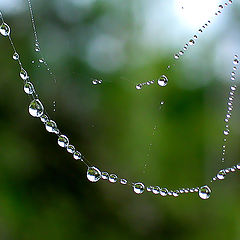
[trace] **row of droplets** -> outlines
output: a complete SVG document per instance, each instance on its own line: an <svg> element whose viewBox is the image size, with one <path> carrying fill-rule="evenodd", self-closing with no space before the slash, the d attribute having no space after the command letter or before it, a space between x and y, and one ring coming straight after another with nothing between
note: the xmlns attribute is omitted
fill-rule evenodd
<svg viewBox="0 0 240 240"><path fill-rule="evenodd" d="M184 46L181 50L174 54L174 59L178 60L181 56L183 56L186 51L192 46L195 45L196 42L199 36L197 35L203 33L204 30L208 27L211 22L209 19L200 29L199 27L198 34L194 34L194 35ZM223 8L224 10L224 5L225 7L231 4L234 2L231 0L229 0L222 5L222 4L218 6L218 10L215 12L215 16L217 16L222 13Z"/></svg>
<svg viewBox="0 0 240 240"><path fill-rule="evenodd" d="M26 70L23 69L21 63L19 62L21 68L20 72L20 76L24 81L24 92L27 94L32 96L33 98L29 106L29 112L31 116L39 118L44 124L47 131L51 133L55 133L58 137L57 141L59 146L67 149L67 152L72 153L74 160L81 160L88 167L87 172L87 176L88 180L92 182L96 182L101 179L108 180L112 183L117 182L118 178L116 174L110 174L110 175L106 172L101 172L98 168L94 167L89 167L85 161L81 153L75 149L73 145L69 144L69 140L67 136L60 133L56 123L48 117L48 116L44 111L44 107L40 100L41 99L36 98L37 95L35 91L33 83L31 82ZM179 194L191 192L198 192L200 198L204 199L208 199L211 193L211 189L206 185L190 189L189 188L181 189L173 191L166 188L154 187L147 187L147 191L150 191L155 194L159 194L163 196L171 195L177 197ZM140 182L129 184L132 186L135 193L139 194L143 193L145 189L145 185ZM0 33L4 36L10 36L10 28L4 21L0 27ZM120 183L125 185L129 182L125 179L120 179ZM240 169L239 164L235 166L234 170ZM167 78L163 75L162 78L166 81ZM14 60L19 60L19 56ZM227 168L223 173L227 173ZM12 45L15 51L15 48L13 44ZM220 175L218 172L218 179Z"/></svg>
<svg viewBox="0 0 240 240"><path fill-rule="evenodd" d="M224 139L223 137L222 154L221 161L223 162L225 161L226 147L227 140L230 133L230 131L229 124L231 119L233 108L233 103L235 95L236 89L237 91L237 86L234 84L230 86L230 89L229 94L227 100L227 110L226 115L224 120L225 122L225 127L223 131ZM235 81L235 78L237 67L239 64L239 59L238 55L235 55L234 58L233 62L233 66L230 78L231 81Z"/></svg>
<svg viewBox="0 0 240 240"><path fill-rule="evenodd" d="M168 83L168 78L164 75L163 75L157 80L157 84L162 87L166 86ZM149 86L155 83L155 80L151 80L143 83L140 83L136 85L136 89L141 90L143 86Z"/></svg>

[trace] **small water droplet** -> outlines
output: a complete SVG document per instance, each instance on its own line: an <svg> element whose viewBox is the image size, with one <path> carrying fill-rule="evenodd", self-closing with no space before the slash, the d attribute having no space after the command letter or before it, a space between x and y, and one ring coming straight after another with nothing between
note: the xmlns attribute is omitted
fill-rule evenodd
<svg viewBox="0 0 240 240"><path fill-rule="evenodd" d="M58 138L58 145L61 147L66 148L67 147L69 143L69 139L64 135L60 135Z"/></svg>
<svg viewBox="0 0 240 240"><path fill-rule="evenodd" d="M121 179L120 182L121 184L126 185L127 184L127 180L125 179Z"/></svg>
<svg viewBox="0 0 240 240"><path fill-rule="evenodd" d="M67 147L67 151L71 154L73 154L75 151L75 147L72 145L68 145Z"/></svg>
<svg viewBox="0 0 240 240"><path fill-rule="evenodd" d="M140 90L141 88L142 90L142 84L137 84L136 87L136 89Z"/></svg>
<svg viewBox="0 0 240 240"><path fill-rule="evenodd" d="M135 183L133 188L134 192L138 194L142 194L144 191L145 187L143 183Z"/></svg>
<svg viewBox="0 0 240 240"><path fill-rule="evenodd" d="M157 186L153 187L152 188L152 193L157 194L161 193L160 192L160 188Z"/></svg>
<svg viewBox="0 0 240 240"><path fill-rule="evenodd" d="M40 117L41 122L46 123L48 120L47 114L46 116L45 114Z"/></svg>
<svg viewBox="0 0 240 240"><path fill-rule="evenodd" d="M118 177L114 174L110 174L109 177L109 182L113 183L117 182Z"/></svg>
<svg viewBox="0 0 240 240"><path fill-rule="evenodd" d="M47 131L51 133L56 133L60 131L57 129L57 124L52 120L50 120L46 122L45 127Z"/></svg>
<svg viewBox="0 0 240 240"><path fill-rule="evenodd" d="M22 67L20 71L20 76L23 80L27 80L29 77L26 71L26 69L25 71Z"/></svg>
<svg viewBox="0 0 240 240"><path fill-rule="evenodd" d="M36 117L41 117L43 115L44 109L44 108L40 100L39 99L36 99L32 100L32 101L29 106L29 112L31 116Z"/></svg>
<svg viewBox="0 0 240 240"><path fill-rule="evenodd" d="M194 45L195 43L196 42L192 39L189 40L189 45Z"/></svg>
<svg viewBox="0 0 240 240"><path fill-rule="evenodd" d="M19 55L16 51L13 55L13 59L16 60L18 60L19 59Z"/></svg>
<svg viewBox="0 0 240 240"><path fill-rule="evenodd" d="M206 185L204 186L203 186L200 188L198 194L199 192L199 197L202 199L206 200L207 198L208 200L211 194L211 189Z"/></svg>
<svg viewBox="0 0 240 240"><path fill-rule="evenodd" d="M40 58L39 61L40 63L44 63L44 59L42 58Z"/></svg>
<svg viewBox="0 0 240 240"><path fill-rule="evenodd" d="M162 75L158 80L158 85L162 87L166 86L168 83L168 78L164 75Z"/></svg>
<svg viewBox="0 0 240 240"><path fill-rule="evenodd" d="M79 151L75 151L73 154L73 158L76 160L80 160L82 155Z"/></svg>
<svg viewBox="0 0 240 240"><path fill-rule="evenodd" d="M34 87L32 83L30 82L26 82L24 85L24 91L25 93L31 95L29 94L33 94L34 90Z"/></svg>
<svg viewBox="0 0 240 240"><path fill-rule="evenodd" d="M2 23L0 27L0 33L4 36L9 36L10 34L10 28L6 23Z"/></svg>
<svg viewBox="0 0 240 240"><path fill-rule="evenodd" d="M165 188L161 188L160 191L160 195L163 196L167 196L168 194L168 190Z"/></svg>
<svg viewBox="0 0 240 240"><path fill-rule="evenodd" d="M176 60L179 59L180 55L179 57L179 54L175 54L174 57Z"/></svg>
<svg viewBox="0 0 240 240"><path fill-rule="evenodd" d="M239 60L238 59L234 59L233 62L233 64L237 65L238 63L239 65Z"/></svg>
<svg viewBox="0 0 240 240"><path fill-rule="evenodd" d="M152 190L152 186L149 186L145 189L149 192L153 191Z"/></svg>
<svg viewBox="0 0 240 240"><path fill-rule="evenodd" d="M108 180L109 175L108 172L102 172L101 176L102 174L102 179L104 180Z"/></svg>
<svg viewBox="0 0 240 240"><path fill-rule="evenodd" d="M92 182L96 182L100 180L101 178L101 173L99 169L95 167L89 167L87 171L87 176L88 180Z"/></svg>
<svg viewBox="0 0 240 240"><path fill-rule="evenodd" d="M226 170L220 170L217 175L217 177L219 180L223 180L224 179L226 174L225 171Z"/></svg>

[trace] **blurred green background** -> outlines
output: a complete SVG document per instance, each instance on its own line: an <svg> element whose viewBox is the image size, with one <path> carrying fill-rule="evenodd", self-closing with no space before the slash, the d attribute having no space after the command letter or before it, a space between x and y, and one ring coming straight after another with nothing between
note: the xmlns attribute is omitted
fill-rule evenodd
<svg viewBox="0 0 240 240"><path fill-rule="evenodd" d="M238 0L223 11L201 35L194 46L178 61L173 60L173 55L180 50L196 31L198 21L209 5L202 2L203 10L191 8L192 15L184 11L188 6L176 7L176 1L142 0L121 1L117 0L45 0L32 2L42 53L47 60L57 80L38 62L39 54L34 51L34 40L27 2L2 0L0 6L6 21L11 26L11 34L21 59L33 82L48 112L57 123L61 130L92 164L109 173L114 173L131 181L142 181L147 185L165 186L172 189L205 185L221 168L228 167L240 162L239 92L236 91L233 114L230 125L231 133L228 144L225 164L221 163L221 148L223 141L224 118L230 82L229 78L234 54L240 54L240 5ZM147 193L138 196L128 187L103 181L93 184L86 180L86 167L72 159L71 155L57 145L56 136L46 132L40 120L32 118L28 113L29 100L23 91L17 63L12 58L13 52L7 38L0 36L0 67L1 71L0 94L0 240L77 239L161 239L172 240L223 239L240 240L240 196L239 173L231 174L222 182L212 183L212 197L206 201L201 200L197 194L185 194L178 197L162 197ZM155 84L136 91L135 84L155 79L163 74L167 75L169 80L167 87L162 88ZM93 78L103 79L102 84L92 85Z"/></svg>

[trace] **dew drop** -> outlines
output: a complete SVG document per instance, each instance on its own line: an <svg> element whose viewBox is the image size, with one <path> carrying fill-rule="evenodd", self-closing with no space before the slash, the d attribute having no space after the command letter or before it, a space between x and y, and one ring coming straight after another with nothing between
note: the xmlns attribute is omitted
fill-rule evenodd
<svg viewBox="0 0 240 240"><path fill-rule="evenodd" d="M13 55L13 59L15 60L19 60L19 55L16 51Z"/></svg>
<svg viewBox="0 0 240 240"><path fill-rule="evenodd" d="M45 127L47 131L51 133L56 133L60 131L57 129L57 124L52 120L50 120L46 122Z"/></svg>
<svg viewBox="0 0 240 240"><path fill-rule="evenodd" d="M153 187L152 188L152 192L155 194L159 194L160 192L160 188L157 186Z"/></svg>
<svg viewBox="0 0 240 240"><path fill-rule="evenodd" d="M2 23L0 27L0 33L4 36L9 36L10 34L10 28L6 23Z"/></svg>
<svg viewBox="0 0 240 240"><path fill-rule="evenodd" d="M137 84L136 87L136 89L141 90L142 88L142 84Z"/></svg>
<svg viewBox="0 0 240 240"><path fill-rule="evenodd" d="M239 60L238 59L234 59L233 62L233 64L237 65L238 63L239 65Z"/></svg>
<svg viewBox="0 0 240 240"><path fill-rule="evenodd" d="M41 117L43 115L44 109L44 108L40 100L39 99L36 99L32 100L32 101L29 106L29 112L31 116L36 117Z"/></svg>
<svg viewBox="0 0 240 240"><path fill-rule="evenodd" d="M106 172L102 172L101 176L102 174L102 179L104 180L108 180L109 174Z"/></svg>
<svg viewBox="0 0 240 240"><path fill-rule="evenodd" d="M76 160L80 160L82 155L79 151L75 151L73 155L73 158Z"/></svg>
<svg viewBox="0 0 240 240"><path fill-rule="evenodd" d="M87 176L88 180L92 182L96 182L100 180L101 178L101 173L99 169L95 167L89 167L87 171Z"/></svg>
<svg viewBox="0 0 240 240"><path fill-rule="evenodd" d="M75 147L72 145L68 145L67 147L67 151L71 154L73 154L75 151Z"/></svg>
<svg viewBox="0 0 240 240"><path fill-rule="evenodd" d="M31 95L29 94L33 94L34 90L34 87L32 83L30 82L26 82L24 85L24 91L25 93Z"/></svg>
<svg viewBox="0 0 240 240"><path fill-rule="evenodd" d="M225 134L223 135L228 135L230 131L228 130L230 129L226 129L226 131L225 129L223 133Z"/></svg>
<svg viewBox="0 0 240 240"><path fill-rule="evenodd" d="M181 50L180 52L179 50L179 55L181 55L181 57L184 53L185 52Z"/></svg>
<svg viewBox="0 0 240 240"><path fill-rule="evenodd" d="M112 184L113 183L117 182L117 176L114 174L110 174L109 176L109 180Z"/></svg>
<svg viewBox="0 0 240 240"><path fill-rule="evenodd" d="M46 116L45 114L40 117L41 122L45 123L49 120L47 116L47 114Z"/></svg>
<svg viewBox="0 0 240 240"><path fill-rule="evenodd" d="M179 57L179 54L175 54L174 57L176 60L179 59L180 55Z"/></svg>
<svg viewBox="0 0 240 240"><path fill-rule="evenodd" d="M26 70L25 70L22 68L21 67L20 74L19 73L20 77L24 80L27 80L29 78L27 73Z"/></svg>
<svg viewBox="0 0 240 240"><path fill-rule="evenodd" d="M204 186L203 186L200 188L198 194L199 192L199 196L200 198L205 200L209 198L211 194L211 189L206 185Z"/></svg>
<svg viewBox="0 0 240 240"><path fill-rule="evenodd" d="M158 80L158 85L162 87L166 86L168 83L168 78L164 75L162 75Z"/></svg>
<svg viewBox="0 0 240 240"><path fill-rule="evenodd" d="M226 174L225 170L220 170L217 175L217 177L219 180L223 180L224 179Z"/></svg>
<svg viewBox="0 0 240 240"><path fill-rule="evenodd" d="M239 171L240 170L240 163L236 165L236 167Z"/></svg>
<svg viewBox="0 0 240 240"><path fill-rule="evenodd" d="M189 45L194 45L195 43L196 42L192 39L190 40L189 41Z"/></svg>
<svg viewBox="0 0 240 240"><path fill-rule="evenodd" d="M138 194L142 194L144 191L145 187L143 183L135 183L133 187L134 192Z"/></svg>
<svg viewBox="0 0 240 240"><path fill-rule="evenodd" d="M61 147L66 148L67 147L69 143L69 139L64 135L60 135L58 139L58 145Z"/></svg>
<svg viewBox="0 0 240 240"><path fill-rule="evenodd" d="M145 189L149 192L153 191L152 190L152 186L149 186Z"/></svg>
<svg viewBox="0 0 240 240"><path fill-rule="evenodd" d="M168 190L165 188L161 188L160 191L160 195L163 196L167 196L168 194Z"/></svg>
<svg viewBox="0 0 240 240"><path fill-rule="evenodd" d="M121 179L120 182L121 184L126 185L127 184L127 180L125 179Z"/></svg>

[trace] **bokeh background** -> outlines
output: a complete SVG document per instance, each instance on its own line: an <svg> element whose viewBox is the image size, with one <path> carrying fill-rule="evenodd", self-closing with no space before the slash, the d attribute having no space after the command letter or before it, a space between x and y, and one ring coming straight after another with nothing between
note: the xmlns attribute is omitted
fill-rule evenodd
<svg viewBox="0 0 240 240"><path fill-rule="evenodd" d="M147 185L165 186L172 189L205 185L221 168L228 167L240 162L240 130L239 126L240 112L239 91L236 92L225 165L221 163L221 148L223 141L224 118L234 54L240 54L240 1L235 1L220 14L201 35L194 46L177 62L172 58L205 22L210 19L223 1L179 1L141 0L122 1L118 0L51 0L32 1L33 8L42 54L55 74L50 74L38 60L41 56L34 49L34 39L27 1L15 0L1 0L0 7L6 22L11 26L11 34L21 59L33 82L48 112L57 123L60 129L94 166L132 181L142 181ZM93 184L87 180L85 166L77 162L64 150L57 146L56 136L47 132L41 122L28 114L29 99L23 91L22 81L19 77L19 67L12 57L13 52L7 38L0 36L0 117L0 240L83 239L137 239L196 240L201 239L240 240L240 180L239 173L229 175L224 181L211 184L212 196L206 201L200 199L196 193L164 198L148 193L138 196L128 187L103 181ZM168 75L168 85L164 88L154 84L137 91L135 84L158 78L163 74ZM103 79L102 84L92 85L92 79ZM238 73L236 84L240 81Z"/></svg>

